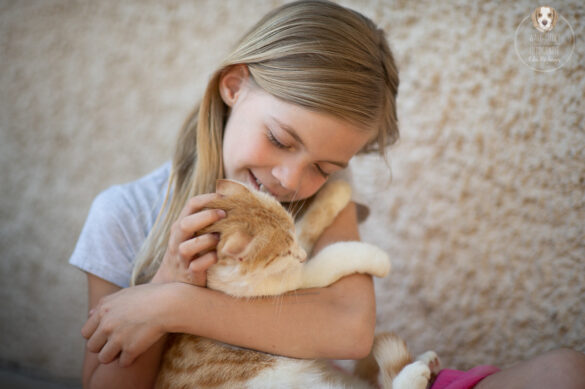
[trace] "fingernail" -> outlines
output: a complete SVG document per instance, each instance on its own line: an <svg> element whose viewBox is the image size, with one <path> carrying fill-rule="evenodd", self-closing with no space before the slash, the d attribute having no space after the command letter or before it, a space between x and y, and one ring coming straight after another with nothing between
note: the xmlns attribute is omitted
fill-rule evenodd
<svg viewBox="0 0 585 389"><path fill-rule="evenodd" d="M88 317L90 317L95 313L95 309L91 309L89 312Z"/></svg>
<svg viewBox="0 0 585 389"><path fill-rule="evenodd" d="M217 212L220 218L223 218L227 216L226 212L223 210L218 210L218 212Z"/></svg>

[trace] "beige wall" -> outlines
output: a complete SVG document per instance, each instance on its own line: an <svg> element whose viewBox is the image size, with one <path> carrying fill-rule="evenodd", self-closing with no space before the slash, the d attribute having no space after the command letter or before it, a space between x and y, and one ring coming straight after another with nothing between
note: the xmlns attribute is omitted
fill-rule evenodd
<svg viewBox="0 0 585 389"><path fill-rule="evenodd" d="M361 196L372 203L372 216L362 228L363 238L387 248L393 261L393 274L377 284L380 329L398 330L416 352L435 348L449 367L466 368L479 363L506 364L564 344L585 352L585 98L584 7L575 0L553 4L580 37L570 62L562 69L547 73L535 72L519 61L514 49L514 31L536 3L524 0L507 6L494 3L455 6L358 0L342 2L363 11L387 30L401 71L399 110L402 138L390 155L393 183L379 179L390 176L383 162L365 157L352 164ZM94 196L108 186L137 178L169 159L175 133L200 93L213 66L246 28L280 1L46 1L0 2L0 256L0 364L60 377L78 377L83 346L79 331L86 315L85 276L66 264Z"/></svg>

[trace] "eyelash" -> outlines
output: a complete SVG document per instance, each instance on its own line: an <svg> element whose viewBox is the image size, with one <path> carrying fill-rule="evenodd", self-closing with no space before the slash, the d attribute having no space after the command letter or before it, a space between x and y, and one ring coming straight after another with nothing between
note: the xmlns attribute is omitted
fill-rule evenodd
<svg viewBox="0 0 585 389"><path fill-rule="evenodd" d="M282 143L275 137L271 130L267 131L267 137L270 142L277 148L285 150L290 148L290 146L288 146ZM318 165L314 165L319 174L325 178L328 178L330 174L322 170Z"/></svg>
<svg viewBox="0 0 585 389"><path fill-rule="evenodd" d="M274 135L272 132L273 131L267 131L267 136L269 141L278 148L281 149L288 149L289 147L280 142Z"/></svg>
<svg viewBox="0 0 585 389"><path fill-rule="evenodd" d="M315 165L316 168L320 175L321 174L324 178L328 178L330 174L330 173L325 172L317 165Z"/></svg>

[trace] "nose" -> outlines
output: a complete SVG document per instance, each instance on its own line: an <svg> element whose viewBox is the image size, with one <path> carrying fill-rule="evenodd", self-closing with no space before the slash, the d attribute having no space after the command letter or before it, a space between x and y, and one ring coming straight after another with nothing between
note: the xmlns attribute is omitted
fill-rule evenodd
<svg viewBox="0 0 585 389"><path fill-rule="evenodd" d="M273 176L277 179L282 187L290 191L296 191L299 189L303 173L303 169L302 164L298 163L290 163L286 164L284 163L275 167L272 172Z"/></svg>
<svg viewBox="0 0 585 389"><path fill-rule="evenodd" d="M546 19L542 21L542 24L546 26L547 24L547 20Z"/></svg>

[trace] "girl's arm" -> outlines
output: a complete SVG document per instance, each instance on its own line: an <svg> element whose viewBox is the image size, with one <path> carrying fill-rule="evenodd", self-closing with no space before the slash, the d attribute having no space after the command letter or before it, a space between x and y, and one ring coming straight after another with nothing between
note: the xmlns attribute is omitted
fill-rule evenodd
<svg viewBox="0 0 585 389"><path fill-rule="evenodd" d="M351 275L326 288L309 289L293 292L281 297L250 299L236 299L218 292L184 283L176 282L144 285L125 289L108 298L101 300L84 328L84 336L89 337L86 365L90 367L97 365L95 352L101 353L101 362L111 362L120 354L120 362L125 366L141 355L130 367L120 367L117 361L96 367L91 376L94 380L108 378L106 373L117 374L123 379L142 374L141 379L147 380L146 374L154 382L162 349L163 334L170 332L191 333L248 348L300 358L358 359L367 355L371 347L375 323L375 306L373 284L369 276ZM334 241L359 239L354 204L345 209L325 232L315 246L316 250Z"/></svg>
<svg viewBox="0 0 585 389"><path fill-rule="evenodd" d="M154 342L148 349L137 358L131 366L122 367L119 359L104 365L100 361L104 354L100 354L89 351L89 347L86 345L82 374L83 388L87 389L94 388L152 388L158 372L160 359L166 336L162 335L159 340ZM92 274L88 274L89 311L94 311L101 300L121 290L121 288ZM114 316L118 312L111 312ZM102 351L107 352L105 346ZM107 326L107 322L101 324ZM116 342L112 338L110 342Z"/></svg>
<svg viewBox="0 0 585 389"><path fill-rule="evenodd" d="M179 285L184 289L176 294L186 309L179 311L170 324L174 331L191 333L196 332L201 335L239 346L281 355L300 358L358 359L366 356L371 348L375 321L372 281L368 276L353 275L342 279L328 288L302 290L280 298L265 298L243 303L227 296L207 289L193 289L186 285ZM188 305L190 298L197 298L199 303ZM200 309L205 311L202 317Z"/></svg>

